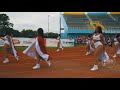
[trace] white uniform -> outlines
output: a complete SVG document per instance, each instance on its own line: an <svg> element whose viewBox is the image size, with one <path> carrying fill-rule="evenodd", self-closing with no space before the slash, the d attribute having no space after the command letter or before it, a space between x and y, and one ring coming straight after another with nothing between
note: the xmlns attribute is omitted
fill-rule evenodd
<svg viewBox="0 0 120 90"><path fill-rule="evenodd" d="M119 48L118 46L116 54L120 54L120 45L116 38L113 40L115 41L114 44L115 45L119 44ZM115 56L114 55L114 57L115 57Z"/></svg>
<svg viewBox="0 0 120 90"><path fill-rule="evenodd" d="M93 40L100 40L100 34L98 35L93 35ZM104 45L99 41L94 43L96 49L99 45Z"/></svg>
<svg viewBox="0 0 120 90"><path fill-rule="evenodd" d="M17 53L17 51L16 51L12 41L12 37L10 37L10 41L9 43L8 39L5 35L4 40L4 44L6 44L10 45L10 43L11 41L12 50L13 54L17 61L18 60L19 60Z"/></svg>
<svg viewBox="0 0 120 90"><path fill-rule="evenodd" d="M86 55L91 54L93 51L94 53L94 50L92 46L92 43L95 43L93 41L89 40L85 43L88 43L86 44L90 46L90 50L86 53Z"/></svg>
<svg viewBox="0 0 120 90"><path fill-rule="evenodd" d="M51 65L51 62L49 60L48 62L49 56L48 54L45 54L42 52L38 42L38 38L36 38L36 39L28 48L23 51L24 54L26 54L31 57L35 59L37 59L37 56L35 51L34 51L31 52L32 49L33 51L34 47L39 55L40 56L44 59L49 66ZM37 65L33 67L33 69L37 69L40 68L40 64L35 64Z"/></svg>
<svg viewBox="0 0 120 90"><path fill-rule="evenodd" d="M17 51L16 51L12 41L12 37L10 37L12 48L13 53L15 58L18 60L18 58Z"/></svg>
<svg viewBox="0 0 120 90"><path fill-rule="evenodd" d="M9 42L7 37L5 35L4 40L5 38L4 44L6 44L10 45L10 42Z"/></svg>
<svg viewBox="0 0 120 90"><path fill-rule="evenodd" d="M60 43L60 47L58 48L62 48L63 44L62 46L62 41L60 37L56 38L58 39Z"/></svg>
<svg viewBox="0 0 120 90"><path fill-rule="evenodd" d="M109 60L109 57L106 51L104 52L103 52L99 55L99 59L103 62L105 62ZM100 40L101 38L100 39L100 34L98 35L93 35L93 40ZM98 41L94 43L96 49L99 45L104 45L99 41Z"/></svg>

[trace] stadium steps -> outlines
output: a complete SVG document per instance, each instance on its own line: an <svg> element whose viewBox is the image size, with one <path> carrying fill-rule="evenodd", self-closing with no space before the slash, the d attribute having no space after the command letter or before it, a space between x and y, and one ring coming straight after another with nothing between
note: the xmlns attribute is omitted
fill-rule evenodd
<svg viewBox="0 0 120 90"><path fill-rule="evenodd" d="M117 20L110 14L108 14L109 17L115 21Z"/></svg>
<svg viewBox="0 0 120 90"><path fill-rule="evenodd" d="M92 20L86 13L85 15L89 21L90 22L92 22Z"/></svg>

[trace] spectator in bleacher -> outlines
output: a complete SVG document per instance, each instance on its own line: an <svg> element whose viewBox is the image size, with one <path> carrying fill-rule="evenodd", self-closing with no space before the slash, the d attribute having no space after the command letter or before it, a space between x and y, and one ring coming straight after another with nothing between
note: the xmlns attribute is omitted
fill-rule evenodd
<svg viewBox="0 0 120 90"><path fill-rule="evenodd" d="M75 45L77 45L77 36L75 39Z"/></svg>
<svg viewBox="0 0 120 90"><path fill-rule="evenodd" d="M107 41L108 46L111 47L112 47L112 41L110 37L109 37Z"/></svg>
<svg viewBox="0 0 120 90"><path fill-rule="evenodd" d="M95 49L94 44L94 43L92 39L92 35L90 33L86 39L87 48L86 46L87 51L86 55L92 54L94 51L94 47Z"/></svg>
<svg viewBox="0 0 120 90"><path fill-rule="evenodd" d="M82 45L84 46L86 41L85 40L85 36L82 36Z"/></svg>
<svg viewBox="0 0 120 90"><path fill-rule="evenodd" d="M79 45L79 37L76 38L77 45Z"/></svg>
<svg viewBox="0 0 120 90"><path fill-rule="evenodd" d="M79 35L78 40L79 46L81 43L81 37Z"/></svg>
<svg viewBox="0 0 120 90"><path fill-rule="evenodd" d="M115 53L113 57L114 58L118 57L119 55L120 57L120 34L117 34L116 38L114 40L115 49Z"/></svg>

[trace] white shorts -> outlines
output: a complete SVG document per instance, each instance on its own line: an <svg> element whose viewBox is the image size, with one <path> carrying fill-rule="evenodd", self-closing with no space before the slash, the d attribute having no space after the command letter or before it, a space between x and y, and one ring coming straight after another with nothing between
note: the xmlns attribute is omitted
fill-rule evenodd
<svg viewBox="0 0 120 90"><path fill-rule="evenodd" d="M104 45L99 41L95 43L94 44L96 49L99 45Z"/></svg>

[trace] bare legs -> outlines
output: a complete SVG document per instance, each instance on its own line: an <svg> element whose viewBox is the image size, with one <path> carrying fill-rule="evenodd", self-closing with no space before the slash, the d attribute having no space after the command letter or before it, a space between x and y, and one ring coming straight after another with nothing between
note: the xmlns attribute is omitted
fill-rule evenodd
<svg viewBox="0 0 120 90"><path fill-rule="evenodd" d="M36 65L32 68L35 69L39 69L40 67L40 59L42 59L38 53L37 52L36 50L36 58L37 56ZM51 64L50 60L52 60L52 59L49 55L48 60L45 60L49 67L51 66Z"/></svg>
<svg viewBox="0 0 120 90"><path fill-rule="evenodd" d="M95 61L93 68L92 67L91 71L95 71L98 70L98 63L100 60L99 61L99 56L102 52L103 54L103 46L101 45L96 48L94 53Z"/></svg>

